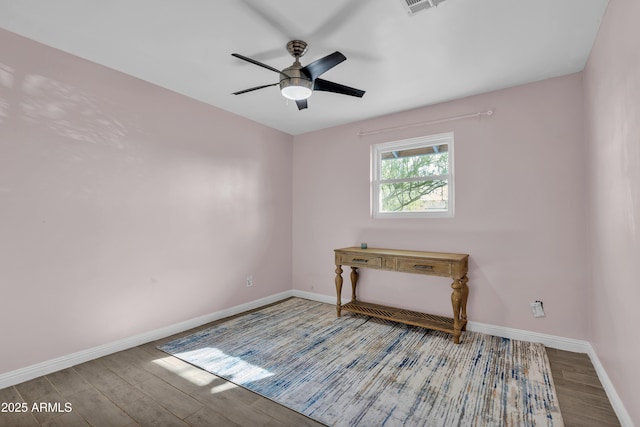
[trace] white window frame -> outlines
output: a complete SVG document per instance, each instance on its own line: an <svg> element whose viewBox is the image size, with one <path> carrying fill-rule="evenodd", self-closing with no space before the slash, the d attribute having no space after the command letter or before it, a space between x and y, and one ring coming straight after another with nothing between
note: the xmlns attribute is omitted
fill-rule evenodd
<svg viewBox="0 0 640 427"><path fill-rule="evenodd" d="M453 132L439 134L408 139L376 144L371 146L371 215L375 218L454 218L454 136ZM381 169L382 153L439 145L448 144L448 174L432 178L439 178L448 180L448 209L445 211L425 212L421 211L389 212L380 212L380 186L383 182L380 177ZM416 177L415 180L424 180L424 178Z"/></svg>

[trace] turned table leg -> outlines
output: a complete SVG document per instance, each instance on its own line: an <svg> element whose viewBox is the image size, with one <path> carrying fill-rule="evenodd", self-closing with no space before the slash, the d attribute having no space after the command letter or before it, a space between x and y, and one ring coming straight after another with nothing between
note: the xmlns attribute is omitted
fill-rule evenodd
<svg viewBox="0 0 640 427"><path fill-rule="evenodd" d="M342 271L341 265L336 265L335 274L336 272L335 283L337 295L337 301L336 305L337 317L341 317L341 294L343 282L342 275L343 269Z"/></svg>
<svg viewBox="0 0 640 427"><path fill-rule="evenodd" d="M462 327L461 326L461 311L463 295L463 284L461 279L455 279L451 286L452 286L453 290L451 297L453 311L454 329L453 336L454 334L454 343L459 345Z"/></svg>
<svg viewBox="0 0 640 427"><path fill-rule="evenodd" d="M358 268L356 267L351 267L351 272L350 276L352 287L352 294L351 301L356 301L356 290L358 279Z"/></svg>
<svg viewBox="0 0 640 427"><path fill-rule="evenodd" d="M461 279L462 288L461 291L462 295L461 306L461 312L462 330L466 332L467 320L467 302L468 298L469 290L467 283L469 279L466 275Z"/></svg>

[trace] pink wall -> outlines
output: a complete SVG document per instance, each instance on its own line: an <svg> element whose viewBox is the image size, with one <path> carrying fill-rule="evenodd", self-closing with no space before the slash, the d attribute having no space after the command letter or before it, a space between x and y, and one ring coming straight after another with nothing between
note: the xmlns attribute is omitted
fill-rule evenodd
<svg viewBox="0 0 640 427"><path fill-rule="evenodd" d="M466 253L470 254L470 281L469 318L474 321L578 339L587 339L584 305L586 301L585 286L589 279L585 269L587 237L586 228L585 145L583 139L582 105L582 74L576 74L541 82L294 137L293 284L295 289L335 296L333 249L367 242L369 246ZM374 143L440 133L453 130L455 139L455 159L456 213L454 219L372 219L369 214L370 146ZM367 270L363 270L360 299L450 315L450 281L440 278ZM494 116L451 122L363 137L358 132L404 125L482 111L495 108ZM543 300L547 318L532 318L529 301ZM344 276L343 299L350 296L347 271Z"/></svg>
<svg viewBox="0 0 640 427"><path fill-rule="evenodd" d="M640 322L640 289L637 268L640 257L640 47L640 28L637 21L640 16L640 2L617 0L610 2L584 74L586 135L589 146L589 164L591 259L593 288L590 293L590 340L632 419L640 426L640 408L637 404L637 390L640 383L640 369L637 361L640 350L637 327Z"/></svg>
<svg viewBox="0 0 640 427"><path fill-rule="evenodd" d="M0 337L0 374L282 292L291 289L292 137L231 114L0 30ZM247 289L244 277L253 273L255 286Z"/></svg>
<svg viewBox="0 0 640 427"><path fill-rule="evenodd" d="M4 344L0 349L0 374L291 289L334 296L333 249L366 241L371 246L462 252L471 254L469 317L474 321L591 341L616 389L637 424L640 410L632 405L640 375L635 356L640 350L631 326L640 322L635 304L640 298L634 267L640 257L640 54L635 41L640 37L634 18L640 15L640 2L611 1L585 72L294 137L0 30L0 330ZM369 156L371 144L449 131L455 132L456 214L454 219L373 220L369 214ZM360 297L364 299L449 315L449 282L445 279L363 270ZM360 137L358 132L437 119L494 108L492 116ZM533 320L527 303L543 299L548 317ZM252 273L255 286L247 290L243 280ZM347 272L343 297L349 297Z"/></svg>

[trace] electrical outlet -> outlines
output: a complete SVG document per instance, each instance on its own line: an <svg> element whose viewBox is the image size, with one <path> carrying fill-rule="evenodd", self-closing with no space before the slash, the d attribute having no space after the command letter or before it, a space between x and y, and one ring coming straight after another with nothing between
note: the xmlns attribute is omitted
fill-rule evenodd
<svg viewBox="0 0 640 427"><path fill-rule="evenodd" d="M253 277L252 275L248 275L246 278L246 286L249 287L253 286Z"/></svg>
<svg viewBox="0 0 640 427"><path fill-rule="evenodd" d="M545 317L545 314L543 309L543 305L542 301L536 301L530 303L531 308L533 313L533 316L537 318L540 317Z"/></svg>

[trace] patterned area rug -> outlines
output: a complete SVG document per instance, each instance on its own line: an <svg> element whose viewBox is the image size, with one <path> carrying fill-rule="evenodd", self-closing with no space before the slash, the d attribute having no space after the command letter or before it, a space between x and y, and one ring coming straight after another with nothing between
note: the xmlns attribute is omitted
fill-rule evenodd
<svg viewBox="0 0 640 427"><path fill-rule="evenodd" d="M346 313L338 319L333 305L293 298L281 303L235 318L189 336L160 346L161 350L328 425L343 426L563 426L544 345L501 338L471 332L463 332L461 345L452 344L452 335Z"/></svg>

